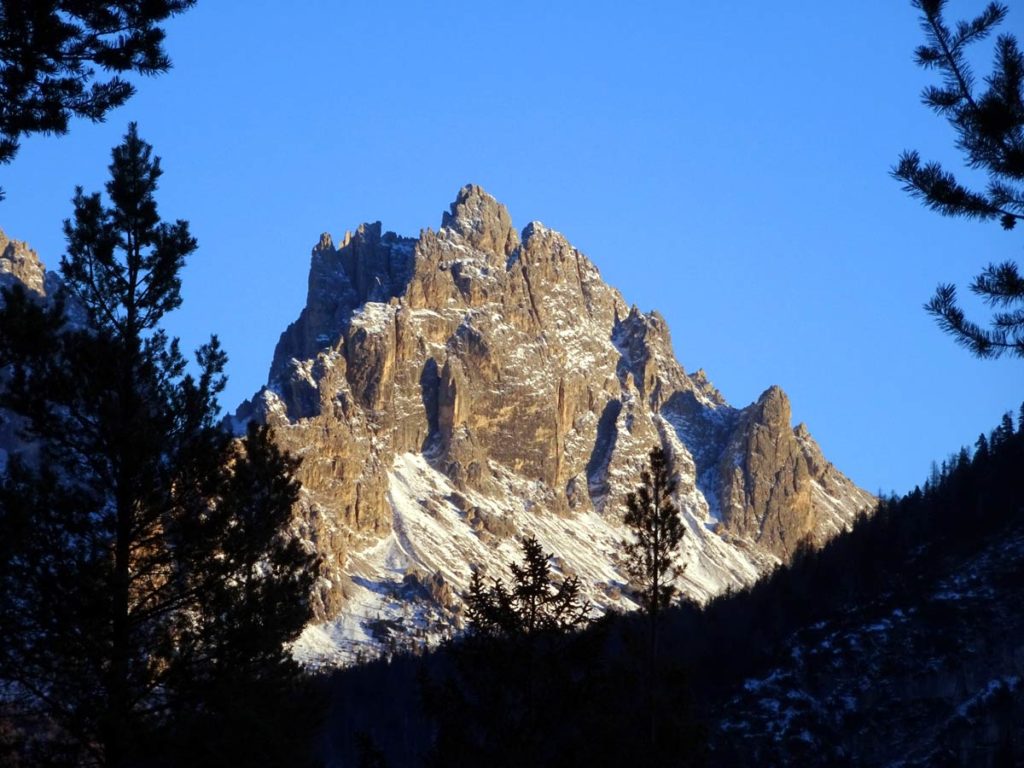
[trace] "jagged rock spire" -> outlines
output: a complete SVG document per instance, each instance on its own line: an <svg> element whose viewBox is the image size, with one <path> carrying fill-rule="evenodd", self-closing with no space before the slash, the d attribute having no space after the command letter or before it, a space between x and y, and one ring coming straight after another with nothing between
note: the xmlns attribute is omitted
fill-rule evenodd
<svg viewBox="0 0 1024 768"><path fill-rule="evenodd" d="M508 257L519 244L519 238L512 224L511 217L507 209L478 185L468 184L460 190L456 199L450 206L450 211L442 214L442 227L462 236L470 246L486 253L502 257Z"/></svg>

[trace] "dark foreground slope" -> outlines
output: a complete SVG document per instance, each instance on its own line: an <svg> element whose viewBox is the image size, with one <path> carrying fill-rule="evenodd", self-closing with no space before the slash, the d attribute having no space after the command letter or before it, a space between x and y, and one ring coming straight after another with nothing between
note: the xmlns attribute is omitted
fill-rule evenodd
<svg viewBox="0 0 1024 768"><path fill-rule="evenodd" d="M680 606L664 622L655 684L649 684L646 629L636 616L613 616L578 636L457 645L425 658L400 658L338 673L323 743L330 765L622 765L639 761L654 765L791 765L1024 766L1024 431L1007 417L971 457L965 452L951 458L920 491L881 503L878 512L820 551L804 551L790 565L745 591L718 599L706 607Z"/></svg>
<svg viewBox="0 0 1024 768"><path fill-rule="evenodd" d="M868 602L793 632L774 663L765 666L712 709L713 730L711 744L718 765L747 760L757 764L830 765L979 766L1017 765L1024 759L1024 528L1016 524L972 554L950 559L948 572L920 584L922 595L893 594Z"/></svg>

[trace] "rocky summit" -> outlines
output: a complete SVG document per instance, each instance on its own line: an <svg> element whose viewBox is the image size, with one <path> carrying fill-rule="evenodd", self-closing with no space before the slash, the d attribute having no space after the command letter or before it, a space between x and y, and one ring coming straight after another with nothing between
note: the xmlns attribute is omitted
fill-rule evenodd
<svg viewBox="0 0 1024 768"><path fill-rule="evenodd" d="M688 374L675 357L667 323L657 312L644 314L603 281L595 265L557 232L535 221L517 232L507 209L477 186L465 186L437 229L409 239L366 223L337 243L324 233L312 251L306 306L277 342L267 385L236 411L237 426L255 418L273 425L281 445L300 457L303 493L300 535L324 557L324 572L317 591L318 625L309 627L294 649L309 664L345 663L389 649L433 643L461 627L461 597L475 568L503 578L523 536L533 535L553 554L556 575L577 575L596 611L634 608L623 564L625 494L635 487L652 446L662 445L672 457L686 529L679 588L696 601L749 583L807 544L819 545L849 525L874 502L826 460L805 425L792 426L789 399L774 385L746 408L731 407L700 370Z"/></svg>
<svg viewBox="0 0 1024 768"><path fill-rule="evenodd" d="M280 444L301 458L302 505L295 532L323 557L323 571L315 595L318 623L308 628L293 650L308 665L341 665L389 651L434 644L462 627L462 595L475 568L504 579L525 535L535 536L554 557L556 577L577 576L596 611L634 608L623 560L625 495L636 486L652 446L662 445L672 457L686 529L678 587L697 601L756 580L806 544L819 545L846 528L875 501L827 462L804 424L792 428L789 398L775 385L744 409L730 406L701 370L688 374L675 358L668 327L658 312L642 313L602 280L596 266L558 233L535 221L517 232L506 208L477 186L466 186L442 218L441 227L410 238L383 231L380 223L362 225L336 243L324 233L312 251L306 306L277 343L267 384L232 417L240 430L250 418L270 423ZM0 233L0 285L21 284L40 297L54 293L60 281L27 245ZM0 468L11 451L23 450L13 418L0 416Z"/></svg>

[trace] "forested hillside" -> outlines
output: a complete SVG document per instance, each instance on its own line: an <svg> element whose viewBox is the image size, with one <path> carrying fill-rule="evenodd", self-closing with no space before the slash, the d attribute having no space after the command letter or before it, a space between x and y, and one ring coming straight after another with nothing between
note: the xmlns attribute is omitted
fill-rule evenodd
<svg viewBox="0 0 1024 768"><path fill-rule="evenodd" d="M687 603L665 613L656 675L648 675L647 626L639 615L614 615L575 634L545 633L496 640L470 637L426 658L399 657L337 674L324 743L329 765L482 765L626 764L639 759L658 765L798 764L803 765L1016 765L1024 756L1024 642L1024 557L1024 428L1009 415L970 452L964 449L937 466L924 486L901 498L883 500L876 511L821 550L806 549L789 565L745 591L721 597L703 608Z"/></svg>

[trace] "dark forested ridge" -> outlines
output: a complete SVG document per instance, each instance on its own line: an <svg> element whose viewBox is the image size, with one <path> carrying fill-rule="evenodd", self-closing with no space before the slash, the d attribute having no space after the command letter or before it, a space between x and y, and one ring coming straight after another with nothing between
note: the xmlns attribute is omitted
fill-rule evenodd
<svg viewBox="0 0 1024 768"><path fill-rule="evenodd" d="M820 551L803 550L793 562L747 590L718 598L706 606L680 605L665 613L656 691L661 732L673 736L653 749L645 717L645 623L639 615L611 615L576 634L545 634L508 640L471 638L424 658L400 657L337 673L324 744L329 765L623 765L640 760L651 765L1020 765L1024 757L1024 428L1007 414L993 432L936 467L922 489L881 501L876 511Z"/></svg>
<svg viewBox="0 0 1024 768"><path fill-rule="evenodd" d="M705 650L697 649L697 658L714 658L715 647L726 648L747 628L749 639L737 645L727 680L710 673L696 683L713 703L706 716L714 725L712 745L724 764L741 757L769 764L794 762L806 765L1018 765L1024 758L1024 601L1020 600L1024 576L1024 433L1008 414L990 435L981 437L973 457L964 449L934 469L923 489L881 502L876 513L820 552L805 552L794 564L739 597L719 600L689 625L694 637L704 636Z"/></svg>

